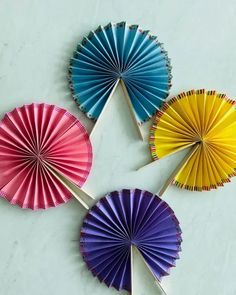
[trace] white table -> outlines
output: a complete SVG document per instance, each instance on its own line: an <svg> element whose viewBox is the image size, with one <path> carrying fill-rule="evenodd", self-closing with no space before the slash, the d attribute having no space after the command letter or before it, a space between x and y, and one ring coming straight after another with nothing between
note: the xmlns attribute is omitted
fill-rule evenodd
<svg viewBox="0 0 236 295"><path fill-rule="evenodd" d="M136 23L158 35L160 41L163 42L172 60L173 78L172 96L182 91L197 88L215 89L227 93L229 97L236 98L236 5L234 0L201 0L197 1L183 0L176 1L164 0L141 1L83 0L1 0L0 7L0 115L22 104L33 102L49 102L65 108L81 119L90 131L92 124L76 107L69 92L66 78L68 62L76 45L84 35L101 24L126 20L130 23ZM50 295L54 294L61 295L104 295L119 294L116 290L108 288L96 280L86 268L80 255L78 241L80 225L85 212L77 201L73 200L67 204L47 211L34 212L20 209L0 198L0 295ZM176 268L172 269L170 276L163 278L162 284L169 295L231 295L236 294L236 184L236 178L230 183L212 192L195 193L170 187L164 198L174 209L183 229L183 251ZM125 102L122 91L118 88L97 131L97 135L93 142L95 157L92 171L85 188L98 198L108 192L116 189L137 187L157 192L175 164L180 160L178 156L170 157L137 172L137 168L150 161L150 157L147 142L140 142ZM140 278L140 294L156 294ZM148 124L143 126L143 131L148 133Z"/></svg>

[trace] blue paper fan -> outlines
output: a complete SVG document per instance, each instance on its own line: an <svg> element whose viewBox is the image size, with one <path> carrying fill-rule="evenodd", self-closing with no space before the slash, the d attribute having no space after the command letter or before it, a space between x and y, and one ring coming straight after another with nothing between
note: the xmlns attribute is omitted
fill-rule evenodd
<svg viewBox="0 0 236 295"><path fill-rule="evenodd" d="M136 119L139 124L147 120L154 115L162 105L168 95L171 81L171 72L170 61L161 43L158 42L157 37L149 34L149 31L143 30L137 25L128 25L125 21L115 24L110 23L104 27L100 26L94 31L90 32L88 36L83 38L82 43L78 45L70 62L69 79L74 99L77 103L82 111L86 113L89 118L98 119L115 86L119 80L123 81L127 91L133 110Z"/></svg>
<svg viewBox="0 0 236 295"><path fill-rule="evenodd" d="M140 253L155 279L159 282L163 276L168 275L171 268L179 257L180 246L182 241L179 223L173 211L168 204L155 195L149 192L137 189L134 190L125 189L110 193L104 197L91 208L84 220L81 231L80 246L84 260L91 271L99 280L119 290L123 289L129 291L132 289L131 275L132 269L131 257L132 247L135 247Z"/></svg>

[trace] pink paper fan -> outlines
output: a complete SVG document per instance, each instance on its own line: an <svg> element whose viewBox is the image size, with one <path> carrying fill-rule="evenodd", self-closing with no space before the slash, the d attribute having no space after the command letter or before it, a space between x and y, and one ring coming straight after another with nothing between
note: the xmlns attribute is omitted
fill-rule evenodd
<svg viewBox="0 0 236 295"><path fill-rule="evenodd" d="M84 184L90 171L92 162L92 149L88 134L85 129L77 119L65 110L52 105L44 104L32 104L30 105L25 105L6 114L0 122L0 195L7 199L12 204L16 204L23 208L40 209L46 209L66 202L71 198L71 194L51 172L50 167L80 187Z"/></svg>

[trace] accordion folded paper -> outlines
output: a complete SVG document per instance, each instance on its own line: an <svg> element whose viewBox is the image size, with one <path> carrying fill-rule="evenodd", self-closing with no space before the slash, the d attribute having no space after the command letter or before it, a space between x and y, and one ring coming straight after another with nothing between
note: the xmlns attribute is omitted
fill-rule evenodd
<svg viewBox="0 0 236 295"><path fill-rule="evenodd" d="M84 184L89 174L92 162L92 149L88 134L85 129L77 119L65 110L52 105L43 104L37 104L25 105L14 110L6 114L0 122L0 195L8 200L11 204L17 204L23 208L42 209L53 207L66 202L71 198L71 193L66 187L60 179L60 175L66 178L80 187Z"/></svg>
<svg viewBox="0 0 236 295"><path fill-rule="evenodd" d="M110 23L104 27L100 26L94 31L90 32L77 47L73 57L70 62L69 76L70 84L74 98L81 110L87 114L89 118L98 119L112 95L119 81L121 80L131 112L136 123L140 124L153 116L162 105L168 95L170 86L171 76L170 69L171 71L170 62L167 53L163 48L162 44L158 42L156 36L150 35L149 31L144 31L137 25L129 25L125 22L114 24Z"/></svg>
<svg viewBox="0 0 236 295"><path fill-rule="evenodd" d="M197 90L197 91L192 90L181 94L173 98L163 106L163 110L158 112L151 130L150 141L150 147L153 159L156 160L190 147L191 151L174 176L173 181L177 186L190 190L194 190L198 191L207 190L221 186L225 183L230 181L229 178L235 175L236 167L236 116L235 101L228 98L223 94L219 94L214 91Z"/></svg>
<svg viewBox="0 0 236 295"><path fill-rule="evenodd" d="M160 281L162 277L169 274L169 269L173 266L175 266L175 262L179 255L181 240L181 230L177 219L173 211L168 204L155 195L149 192L137 189L131 190L126 189L119 191L115 191L102 198L88 213L84 220L81 231L80 246L83 257L88 267L94 275L108 286L112 286L119 290L125 289L131 291L132 287L131 280L132 266L131 261L133 256L132 249L135 247L142 256L147 266L147 271L151 271L155 280Z"/></svg>

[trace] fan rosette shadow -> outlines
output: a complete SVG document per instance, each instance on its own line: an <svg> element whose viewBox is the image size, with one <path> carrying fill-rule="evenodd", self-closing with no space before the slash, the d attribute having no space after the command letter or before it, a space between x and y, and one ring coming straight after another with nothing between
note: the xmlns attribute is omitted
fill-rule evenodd
<svg viewBox="0 0 236 295"><path fill-rule="evenodd" d="M149 145L153 160L157 160L185 149L190 149L193 151L175 175L173 182L176 186L190 190L201 191L215 189L225 183L230 182L230 178L236 175L236 116L235 101L230 99L224 94L219 94L215 91L208 91L202 90L192 90L181 94L173 98L163 106L162 110L158 112L151 128Z"/></svg>
<svg viewBox="0 0 236 295"><path fill-rule="evenodd" d="M43 104L37 104L25 105L15 109L4 116L0 123L0 194L12 204L16 204L23 208L38 209L46 209L66 202L71 198L71 194L66 188L55 176L51 171L52 168L59 173L80 187L84 184L90 172L92 161L92 149L88 134L85 129L77 119L65 110L52 105Z"/></svg>
<svg viewBox="0 0 236 295"><path fill-rule="evenodd" d="M177 219L168 204L155 195L151 193L137 189L131 190L125 189L120 191L115 191L105 196L89 211L84 220L81 231L80 243L80 247L83 258L88 267L95 276L109 287L113 287L119 290L123 290L131 291L131 246L137 247L141 254L156 280L160 281L162 277L169 274L169 269L175 265L175 261L179 258L179 254L181 242L181 230Z"/></svg>

